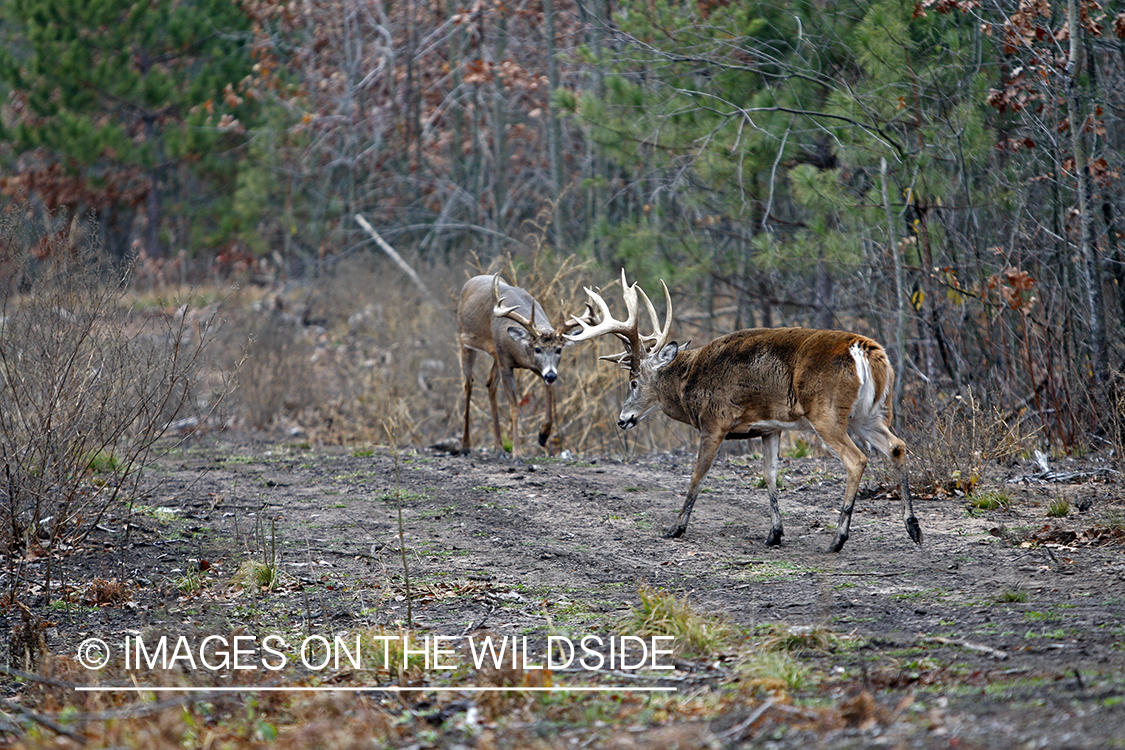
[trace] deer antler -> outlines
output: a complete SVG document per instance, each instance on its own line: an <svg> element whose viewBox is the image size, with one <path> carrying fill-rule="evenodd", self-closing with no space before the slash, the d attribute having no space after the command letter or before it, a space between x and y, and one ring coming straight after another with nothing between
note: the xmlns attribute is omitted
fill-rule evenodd
<svg viewBox="0 0 1125 750"><path fill-rule="evenodd" d="M537 331L534 321L535 310L533 305L530 320L516 312L519 306L504 306L504 298L499 295L499 284L500 276L497 274L493 276L492 292L494 301L494 306L493 313L495 317L506 317L520 324L530 331Z"/></svg>
<svg viewBox="0 0 1125 750"><path fill-rule="evenodd" d="M672 305L666 284L662 280L666 301L666 318L664 326L661 330L654 307L645 293L635 282L630 286L627 282L624 269L622 269L621 281L627 316L624 321L613 318L603 297L588 287L584 288L590 299L598 309L601 322L594 324L573 316L569 322L581 326L582 330L575 335L565 335L571 341L582 341L609 334L616 335L626 346L626 350L618 354L600 357L600 359L617 363L624 368L635 369L646 358L666 344L669 337L672 314ZM641 335L638 330L639 324L638 308L639 304L638 295L643 298L647 312L654 325L654 333L650 335Z"/></svg>
<svg viewBox="0 0 1125 750"><path fill-rule="evenodd" d="M643 290L638 289L645 302L647 311L654 328L654 334L647 336L643 336L641 340L650 354L658 351L666 345L669 338L672 319L672 306L668 289L665 282L661 280L666 302L665 324L661 330L654 307Z"/></svg>

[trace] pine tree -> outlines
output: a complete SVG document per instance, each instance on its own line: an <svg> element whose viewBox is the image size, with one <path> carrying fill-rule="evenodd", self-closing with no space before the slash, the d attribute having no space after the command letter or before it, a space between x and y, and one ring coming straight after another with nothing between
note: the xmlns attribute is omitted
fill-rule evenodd
<svg viewBox="0 0 1125 750"><path fill-rule="evenodd" d="M145 217L142 245L150 255L161 254L166 197L187 181L204 190L195 196L196 208L233 176L234 162L226 156L244 141L243 123L251 107L237 92L237 85L250 71L251 61L245 42L246 16L232 0L13 0L2 5L3 32L7 37L0 53L0 85L7 87L12 111L0 134L19 166L3 185L6 194L35 196L50 210L97 211L104 228L116 223L118 236L108 238L115 251L123 252L131 216L140 209Z"/></svg>

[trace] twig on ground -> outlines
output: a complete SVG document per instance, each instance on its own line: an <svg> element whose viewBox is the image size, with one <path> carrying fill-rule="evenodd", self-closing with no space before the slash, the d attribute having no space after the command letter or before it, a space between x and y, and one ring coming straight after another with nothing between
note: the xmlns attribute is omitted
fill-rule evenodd
<svg viewBox="0 0 1125 750"><path fill-rule="evenodd" d="M954 639L942 636L931 636L927 640L947 645L953 645L988 655L998 660L1006 660L1010 655L1005 651L988 646L958 639Z"/></svg>
<svg viewBox="0 0 1125 750"><path fill-rule="evenodd" d="M723 740L730 738L736 738L740 741L743 736L743 732L753 725L762 715L775 704L772 698L767 700L760 706L748 717L731 728L719 733L715 735L716 739Z"/></svg>

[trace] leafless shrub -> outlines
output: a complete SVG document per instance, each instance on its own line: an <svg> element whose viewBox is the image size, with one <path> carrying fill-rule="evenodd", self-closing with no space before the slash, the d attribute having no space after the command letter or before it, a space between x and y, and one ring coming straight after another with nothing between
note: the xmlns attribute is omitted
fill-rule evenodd
<svg viewBox="0 0 1125 750"><path fill-rule="evenodd" d="M80 253L51 255L49 261L35 264L19 222L0 225L0 240L15 258L22 293L8 293L0 302L0 543L9 550L84 538L111 506L137 497L143 472L155 455L157 442L178 418L197 414L216 404L220 394L197 393L197 379L213 321L194 318L186 307L130 313L126 304L130 268L115 273L97 262L96 248L88 244Z"/></svg>
<svg viewBox="0 0 1125 750"><path fill-rule="evenodd" d="M20 619L13 625L10 635L8 658L9 665L26 672L34 672L38 670L44 656L49 652L45 632L49 624L21 602L16 602L15 606L19 609Z"/></svg>
<svg viewBox="0 0 1125 750"><path fill-rule="evenodd" d="M919 489L970 493L980 481L986 464L995 461L1010 460L1029 445L1035 431L1026 427L1020 419L1008 419L997 409L986 410L969 387L962 395L956 395L944 400L937 396L931 396L933 407L929 421L914 425L914 437L910 442L912 446L914 473L923 480Z"/></svg>

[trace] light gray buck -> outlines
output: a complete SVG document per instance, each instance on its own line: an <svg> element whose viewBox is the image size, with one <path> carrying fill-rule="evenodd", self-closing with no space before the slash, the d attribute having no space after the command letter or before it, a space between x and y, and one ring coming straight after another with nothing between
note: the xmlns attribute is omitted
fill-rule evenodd
<svg viewBox="0 0 1125 750"><path fill-rule="evenodd" d="M542 306L524 289L510 285L498 275L479 275L469 279L461 290L457 314L462 370L465 380L465 415L461 454L471 452L470 411L474 363L478 351L493 357L493 365L486 383L497 450L503 453L496 394L498 381L502 381L510 403L510 433L513 457L518 457L518 429L519 407L514 370L520 368L529 369L544 379L547 402L546 420L539 431L539 445L546 446L554 421L555 397L552 385L556 381L563 348L571 343L552 327Z"/></svg>
<svg viewBox="0 0 1125 750"><path fill-rule="evenodd" d="M922 533L913 511L908 484L905 444L890 431L894 373L881 346L871 339L849 332L795 328L747 329L724 335L697 349L684 349L669 338L673 310L666 285L662 283L667 304L665 326L661 328L651 301L635 283L628 286L623 269L621 281L627 313L625 321L614 320L603 297L588 288L586 292L600 312L597 325L575 318L582 331L567 338L577 342L608 334L616 335L626 346L625 352L604 358L630 371L628 391L617 425L626 430L657 407L671 418L697 428L701 436L698 455L685 501L674 526L665 533L666 538L683 536L701 485L723 440L761 437L772 525L765 544L779 545L783 534L776 479L780 437L784 430L813 430L840 457L847 471L847 482L837 530L828 551L839 552L847 541L855 498L868 458L850 436L855 435L892 461L897 471L905 525L911 539L921 546ZM639 335L638 295L643 299L654 328L653 335Z"/></svg>

